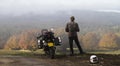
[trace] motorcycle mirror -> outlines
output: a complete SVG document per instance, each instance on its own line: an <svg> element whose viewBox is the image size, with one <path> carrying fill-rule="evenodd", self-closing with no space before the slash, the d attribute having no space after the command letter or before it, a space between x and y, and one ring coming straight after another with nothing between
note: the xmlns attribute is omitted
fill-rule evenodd
<svg viewBox="0 0 120 66"><path fill-rule="evenodd" d="M54 31L53 27L52 29L51 27L50 31Z"/></svg>

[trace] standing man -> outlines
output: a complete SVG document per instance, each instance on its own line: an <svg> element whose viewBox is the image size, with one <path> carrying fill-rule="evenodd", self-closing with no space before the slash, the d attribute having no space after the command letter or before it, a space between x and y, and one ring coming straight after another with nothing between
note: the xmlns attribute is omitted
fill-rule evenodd
<svg viewBox="0 0 120 66"><path fill-rule="evenodd" d="M74 55L73 46L73 40L74 40L80 52L80 54L83 54L83 51L81 47L78 39L77 32L79 32L79 27L78 23L74 22L75 19L74 16L71 16L70 18L70 22L68 22L66 26L65 31L68 32L68 36L69 40L70 48L71 53L70 54L72 57Z"/></svg>

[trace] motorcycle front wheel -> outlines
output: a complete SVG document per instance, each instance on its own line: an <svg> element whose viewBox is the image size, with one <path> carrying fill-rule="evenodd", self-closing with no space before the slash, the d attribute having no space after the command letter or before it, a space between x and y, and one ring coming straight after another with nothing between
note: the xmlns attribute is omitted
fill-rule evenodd
<svg viewBox="0 0 120 66"><path fill-rule="evenodd" d="M50 47L49 52L50 52L49 55L51 59L54 59L55 55L55 48L54 47Z"/></svg>

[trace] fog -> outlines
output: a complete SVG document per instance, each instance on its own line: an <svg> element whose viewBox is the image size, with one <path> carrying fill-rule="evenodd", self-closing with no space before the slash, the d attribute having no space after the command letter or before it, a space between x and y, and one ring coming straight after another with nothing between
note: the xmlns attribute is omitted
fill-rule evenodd
<svg viewBox="0 0 120 66"><path fill-rule="evenodd" d="M68 12L72 10L93 10L97 11L110 12L108 11L116 12L120 12L120 0L0 0L0 14L3 15L13 15L17 16L30 13L39 14L52 14L58 11L66 11Z"/></svg>
<svg viewBox="0 0 120 66"><path fill-rule="evenodd" d="M56 29L60 35L64 34L64 29L67 22L70 21L70 16L75 16L75 20L80 26L80 33L78 33L83 35L90 32L95 32L98 36L98 37L103 35L107 33L108 32L120 33L120 19L120 0L0 0L0 48L3 48L6 43L10 37L14 36L12 35L17 35L27 31L30 30L30 31L35 30L39 30L47 28L47 29L51 28L51 27Z"/></svg>

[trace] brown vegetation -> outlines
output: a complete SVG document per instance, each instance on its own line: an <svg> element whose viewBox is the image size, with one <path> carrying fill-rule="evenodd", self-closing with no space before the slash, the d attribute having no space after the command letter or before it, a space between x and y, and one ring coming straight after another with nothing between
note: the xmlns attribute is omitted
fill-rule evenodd
<svg viewBox="0 0 120 66"><path fill-rule="evenodd" d="M118 40L119 42L119 38L116 34L112 33L106 33L108 34L103 35L100 41L99 46L101 49L118 49L119 48L119 44Z"/></svg>
<svg viewBox="0 0 120 66"><path fill-rule="evenodd" d="M78 32L78 35L80 39L80 41L82 45L83 49L90 50L97 50L101 49L99 50L103 49L101 50L106 49L119 49L120 45L119 47L119 36L114 33L104 33L102 36L97 34L94 32L89 32L85 34L86 35L80 34ZM13 49L27 49L32 50L36 48L36 33L38 33L41 31L39 30L29 30L25 31L22 31L21 33L11 36L7 41L4 47L6 49L12 50ZM63 28L58 28L60 29L55 29L55 34L56 36L60 36L62 39L62 43L63 43L61 47L59 48L62 50L64 50L69 47L68 39L67 37L67 33L66 35Z"/></svg>
<svg viewBox="0 0 120 66"><path fill-rule="evenodd" d="M36 47L36 38L35 34L39 31L35 30L31 30L29 31L24 31L20 34L18 35L14 35L10 37L6 43L5 47L3 48L11 50L14 49L29 49L30 50Z"/></svg>
<svg viewBox="0 0 120 66"><path fill-rule="evenodd" d="M93 50L97 49L99 40L96 34L91 32L90 32L86 34L85 34L82 39L82 43L85 49L92 50Z"/></svg>

